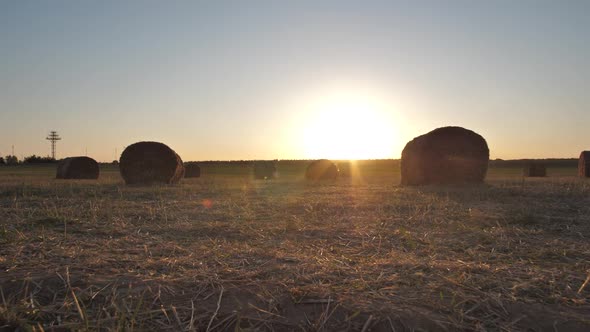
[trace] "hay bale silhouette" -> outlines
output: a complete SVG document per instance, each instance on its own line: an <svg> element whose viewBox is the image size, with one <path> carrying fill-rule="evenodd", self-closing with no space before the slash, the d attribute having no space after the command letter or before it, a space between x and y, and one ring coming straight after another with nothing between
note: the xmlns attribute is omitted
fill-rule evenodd
<svg viewBox="0 0 590 332"><path fill-rule="evenodd" d="M315 181L326 180L335 180L339 175L339 170L336 164L329 160L324 159L314 161L308 165L305 176L307 180Z"/></svg>
<svg viewBox="0 0 590 332"><path fill-rule="evenodd" d="M99 175L99 166L97 162L93 159L89 157L83 156L76 157L71 157L63 159L58 163L57 168L56 175L56 179L98 179Z"/></svg>
<svg viewBox="0 0 590 332"><path fill-rule="evenodd" d="M480 135L470 130L460 127L442 127L420 136L407 143L402 152L401 165L401 185L449 184L474 183L480 183L484 181L488 169L489 149L485 139Z"/></svg>
<svg viewBox="0 0 590 332"><path fill-rule="evenodd" d="M126 184L176 184L184 175L184 168L182 160L173 150L163 143L155 142L139 142L131 145L126 148L121 155L119 164L120 172Z"/></svg>
<svg viewBox="0 0 590 332"><path fill-rule="evenodd" d="M196 178L200 177L201 173L200 167L197 163L193 162L186 162L188 163L184 163L185 172L184 177L187 178Z"/></svg>
<svg viewBox="0 0 590 332"><path fill-rule="evenodd" d="M548 174L547 173L545 164L538 162L532 161L530 161L525 164L523 172L523 176L528 177L544 177Z"/></svg>
<svg viewBox="0 0 590 332"><path fill-rule="evenodd" d="M578 173L580 177L590 177L590 151L582 151L579 158L578 167Z"/></svg>
<svg viewBox="0 0 590 332"><path fill-rule="evenodd" d="M352 176L352 171L353 167L352 162L348 161L344 162L338 162L337 167L338 165L339 173L339 177L342 178L351 178Z"/></svg>
<svg viewBox="0 0 590 332"><path fill-rule="evenodd" d="M272 179L277 177L277 171L276 162L274 161L256 161L254 164L253 173L254 171L254 178L257 179Z"/></svg>

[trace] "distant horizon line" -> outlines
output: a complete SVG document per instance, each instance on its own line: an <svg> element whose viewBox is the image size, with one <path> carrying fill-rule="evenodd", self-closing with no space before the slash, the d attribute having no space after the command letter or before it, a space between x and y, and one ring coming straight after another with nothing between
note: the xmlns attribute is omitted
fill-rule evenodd
<svg viewBox="0 0 590 332"><path fill-rule="evenodd" d="M268 161L311 161L323 159L334 161L397 161L401 160L401 156L400 158L380 158L358 159L354 159L322 158L298 158L290 159L286 158L282 159L281 158L267 159L214 159L192 160L183 160L183 163L193 162L202 163L227 162L245 162ZM545 158L516 158L512 159L496 158L490 158L489 161L516 161L539 160L545 160L549 161L554 160L578 160L580 157L547 157ZM34 156L45 158L50 157L49 155L45 156L32 154L27 156L21 155L19 161L20 162L24 161L24 158ZM92 158L90 155L74 155L66 157L54 159L57 161L67 158L79 156L84 156ZM111 161L97 161L98 163L105 164L110 164L119 159L114 159ZM8 156L12 156L10 153L5 155L0 155L0 158L4 158Z"/></svg>
<svg viewBox="0 0 590 332"><path fill-rule="evenodd" d="M278 162L285 161L302 161L300 162L309 161L313 161L323 159L334 161L397 161L401 161L401 158L386 158L364 159L341 159L319 158L305 158L301 159L230 159L208 160L187 160L182 163L191 163L193 162L198 163L235 162L246 162L269 161L274 161ZM518 161L541 160L551 161L560 160L578 160L578 157L552 157L548 158L529 158L507 159L499 158L489 159L489 161ZM113 162L98 162L101 163L109 164Z"/></svg>

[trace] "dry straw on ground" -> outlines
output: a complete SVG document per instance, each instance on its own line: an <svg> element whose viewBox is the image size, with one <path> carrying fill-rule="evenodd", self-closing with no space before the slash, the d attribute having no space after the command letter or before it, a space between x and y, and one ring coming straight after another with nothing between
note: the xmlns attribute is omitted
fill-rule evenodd
<svg viewBox="0 0 590 332"><path fill-rule="evenodd" d="M255 165L254 166L253 171L255 180L256 179L272 179L277 177L277 170L276 163L273 161L258 161L253 164Z"/></svg>
<svg viewBox="0 0 590 332"><path fill-rule="evenodd" d="M336 164L329 160L325 159L314 161L308 165L305 176L307 180L315 181L324 180L335 180L339 175L339 170Z"/></svg>
<svg viewBox="0 0 590 332"><path fill-rule="evenodd" d="M590 151L582 151L579 158L578 169L578 173L580 177L590 177Z"/></svg>
<svg viewBox="0 0 590 332"><path fill-rule="evenodd" d="M185 172L184 175L185 178L196 178L200 177L201 173L201 171L200 167L197 163L193 162L184 163Z"/></svg>
<svg viewBox="0 0 590 332"><path fill-rule="evenodd" d="M401 165L401 184L408 185L444 184L461 183L480 183L484 181L487 172L489 156L489 149L484 138L473 131L459 127L442 127L434 130L424 135L419 136L408 142L402 152Z"/></svg>
<svg viewBox="0 0 590 332"><path fill-rule="evenodd" d="M83 156L76 157L72 157L66 158L62 160L58 163L56 174L56 179L98 179L99 175L99 167L97 162L93 159L89 157Z"/></svg>
<svg viewBox="0 0 590 332"><path fill-rule="evenodd" d="M13 175L16 168L0 168L0 325L30 331L188 331L361 331L590 331L590 182L578 179L576 165L568 167L566 176L522 182L521 167L489 170L486 186L399 187L398 162L374 161L358 165L366 182L335 181L329 185L310 185L300 180L307 163L279 164L281 178L276 181L251 181L251 168L211 166L219 169L217 175L177 186L121 186L117 166L102 167L100 181L67 183L49 180L53 166L44 173L23 166L22 173Z"/></svg>
<svg viewBox="0 0 590 332"><path fill-rule="evenodd" d="M127 184L154 184L158 183L169 184L177 183L184 175L184 168L182 160L173 150L163 143L155 142L138 142L127 147L122 153L119 166L121 175Z"/></svg>

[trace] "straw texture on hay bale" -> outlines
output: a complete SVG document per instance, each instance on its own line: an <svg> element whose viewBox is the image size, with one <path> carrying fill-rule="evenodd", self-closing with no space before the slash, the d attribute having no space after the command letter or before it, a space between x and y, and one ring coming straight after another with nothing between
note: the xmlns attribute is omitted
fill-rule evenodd
<svg viewBox="0 0 590 332"><path fill-rule="evenodd" d="M57 166L56 179L98 179L99 175L99 166L97 162L93 159L89 157L83 156L76 157L72 157L66 158L60 161Z"/></svg>
<svg viewBox="0 0 590 332"><path fill-rule="evenodd" d="M578 172L580 177L590 177L590 151L582 151L579 158L578 167Z"/></svg>
<svg viewBox="0 0 590 332"><path fill-rule="evenodd" d="M314 161L308 165L305 176L307 180L315 181L324 180L335 180L339 175L339 170L336 164L329 160L322 159Z"/></svg>
<svg viewBox="0 0 590 332"><path fill-rule="evenodd" d="M545 177L547 174L546 168L545 164L537 162L529 162L524 165L523 175L526 177Z"/></svg>
<svg viewBox="0 0 590 332"><path fill-rule="evenodd" d="M121 155L119 164L120 172L126 184L154 184L158 183L169 184L177 183L184 175L184 168L182 160L173 150L163 143L155 142L139 142L131 145L126 148Z"/></svg>
<svg viewBox="0 0 590 332"><path fill-rule="evenodd" d="M253 167L254 177L256 179L272 179L277 177L277 170L276 163L273 161L258 161L254 163L254 169Z"/></svg>
<svg viewBox="0 0 590 332"><path fill-rule="evenodd" d="M407 143L402 152L401 165L401 185L449 184L474 183L480 183L484 181L488 169L489 153L489 148L484 138L473 131L460 127L442 127L420 136Z"/></svg>
<svg viewBox="0 0 590 332"><path fill-rule="evenodd" d="M196 178L200 177L201 173L200 167L197 163L193 162L184 163L185 172L184 175L185 178Z"/></svg>

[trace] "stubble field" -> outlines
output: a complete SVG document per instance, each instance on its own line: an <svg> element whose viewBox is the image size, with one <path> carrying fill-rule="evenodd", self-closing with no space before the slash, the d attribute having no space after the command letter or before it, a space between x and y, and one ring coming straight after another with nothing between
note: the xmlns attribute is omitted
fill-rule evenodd
<svg viewBox="0 0 590 332"><path fill-rule="evenodd" d="M55 331L83 330L254 331L430 331L437 330L526 331L589 331L590 323L590 181L577 178L573 167L549 168L548 178L522 178L520 167L491 167L485 186L400 187L398 161L364 161L351 171L352 175L329 183L311 184L303 181L304 162L279 162L280 177L272 181L254 181L248 164L202 164L202 178L183 180L180 185L143 187L124 185L115 166L102 166L99 181L54 180L54 166L0 167L0 331L20 329Z"/></svg>

